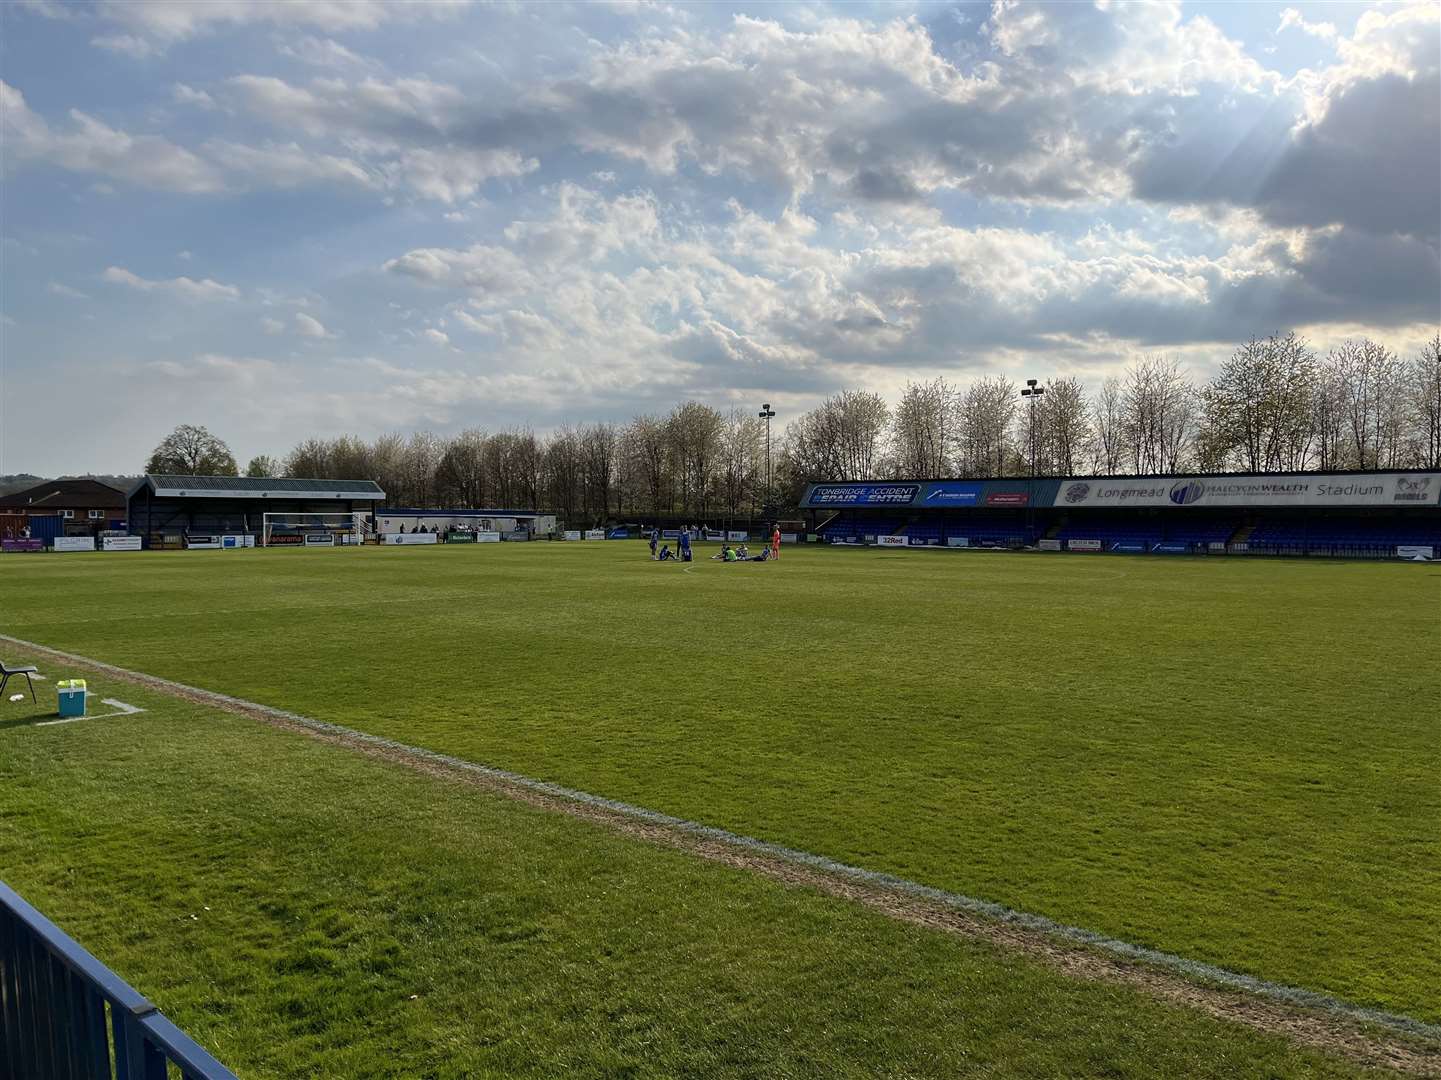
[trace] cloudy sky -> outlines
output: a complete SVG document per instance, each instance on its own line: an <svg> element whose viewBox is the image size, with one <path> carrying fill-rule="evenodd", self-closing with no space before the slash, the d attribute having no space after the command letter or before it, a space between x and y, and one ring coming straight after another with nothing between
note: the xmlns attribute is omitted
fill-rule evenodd
<svg viewBox="0 0 1441 1080"><path fill-rule="evenodd" d="M693 397L723 408L771 401L786 419L842 387L893 391L929 375L1100 378L1138 353L1166 352L1202 373L1248 335L1299 326L1319 347L1362 332L1409 353L1441 323L1441 27L1437 4L648 4L480 4L321 0L291 3L13 0L0 8L0 137L3 141L0 472L131 471L177 421L210 425L241 457L286 451L302 435L621 419Z"/></svg>

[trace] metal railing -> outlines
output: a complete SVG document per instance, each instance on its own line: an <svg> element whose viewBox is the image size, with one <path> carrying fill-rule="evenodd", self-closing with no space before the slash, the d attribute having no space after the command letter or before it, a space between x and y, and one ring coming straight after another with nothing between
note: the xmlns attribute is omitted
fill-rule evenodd
<svg viewBox="0 0 1441 1080"><path fill-rule="evenodd" d="M167 1080L173 1066L184 1080L236 1080L232 1073L158 1011L155 1007L5 884L0 881L0 1075L31 1080Z"/></svg>

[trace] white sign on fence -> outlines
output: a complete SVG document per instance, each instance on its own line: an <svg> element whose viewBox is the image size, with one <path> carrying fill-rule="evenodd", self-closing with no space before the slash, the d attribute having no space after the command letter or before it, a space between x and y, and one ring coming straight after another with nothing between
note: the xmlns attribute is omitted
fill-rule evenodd
<svg viewBox="0 0 1441 1080"><path fill-rule="evenodd" d="M1062 550L1061 543L1058 539L1047 539L1043 538L1038 540L1036 545L1039 550L1046 551L1058 551Z"/></svg>
<svg viewBox="0 0 1441 1080"><path fill-rule="evenodd" d="M901 535L878 535L875 540L879 546L896 547L904 547L908 545L908 537Z"/></svg>
<svg viewBox="0 0 1441 1080"><path fill-rule="evenodd" d="M335 546L335 539L333 535L327 532L325 533L308 533L304 535L304 546Z"/></svg>
<svg viewBox="0 0 1441 1080"><path fill-rule="evenodd" d="M1428 560L1434 558L1434 546L1426 545L1398 545L1396 550L1398 557L1402 558Z"/></svg>
<svg viewBox="0 0 1441 1080"><path fill-rule="evenodd" d="M583 533L579 530L566 530L563 534L563 539L566 541L581 541L583 538Z"/></svg>
<svg viewBox="0 0 1441 1080"><path fill-rule="evenodd" d="M781 539L782 543L789 544L798 543L798 534L794 533L781 533Z"/></svg>
<svg viewBox="0 0 1441 1080"><path fill-rule="evenodd" d="M1208 550L1213 553L1224 553L1228 547L1225 542L1213 541L1207 543Z"/></svg>
<svg viewBox="0 0 1441 1080"><path fill-rule="evenodd" d="M1094 539L1071 539L1067 541L1067 550L1074 551L1098 552L1103 550L1102 541Z"/></svg>
<svg viewBox="0 0 1441 1080"><path fill-rule="evenodd" d="M95 540L93 536L78 537L62 536L56 536L53 542L53 549L57 552L95 551Z"/></svg>
<svg viewBox="0 0 1441 1080"><path fill-rule="evenodd" d="M746 541L750 538L747 531L729 531L725 534L728 541Z"/></svg>
<svg viewBox="0 0 1441 1080"><path fill-rule="evenodd" d="M142 550L142 538L137 536L104 536L102 540L102 551L137 551Z"/></svg>
<svg viewBox="0 0 1441 1080"><path fill-rule="evenodd" d="M476 533L476 543L499 543L501 540L501 534L497 531L481 531Z"/></svg>
<svg viewBox="0 0 1441 1080"><path fill-rule="evenodd" d="M952 536L947 538L947 546L954 548L965 548L969 547L969 537L960 537Z"/></svg>
<svg viewBox="0 0 1441 1080"><path fill-rule="evenodd" d="M1054 503L1058 507L1119 507L1254 506L1275 507L1298 506L1435 506L1441 499L1441 472L1346 474L1288 474L1245 476L1189 476L1131 479L1072 478L1061 480Z"/></svg>
<svg viewBox="0 0 1441 1080"><path fill-rule="evenodd" d="M602 540L606 539L606 532L602 529L595 529L591 530L587 530L584 535L584 540Z"/></svg>
<svg viewBox="0 0 1441 1080"><path fill-rule="evenodd" d="M388 545L432 545L438 543L439 538L437 533L389 533L382 535L382 543Z"/></svg>

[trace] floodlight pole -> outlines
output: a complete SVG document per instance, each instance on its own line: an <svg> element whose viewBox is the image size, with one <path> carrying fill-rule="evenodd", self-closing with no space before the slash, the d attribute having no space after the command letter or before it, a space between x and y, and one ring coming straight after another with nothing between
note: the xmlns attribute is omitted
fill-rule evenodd
<svg viewBox="0 0 1441 1080"><path fill-rule="evenodd" d="M1026 387L1020 391L1022 397L1028 400L1028 426L1030 463L1027 496L1028 526L1032 531L1034 527L1034 483L1036 475L1036 435L1034 409L1038 398L1045 393L1044 388L1040 387L1036 379L1028 379Z"/></svg>
<svg viewBox="0 0 1441 1080"><path fill-rule="evenodd" d="M757 416L766 422L766 504L768 508L772 496L773 482L773 476L771 462L771 419L777 415L769 403L765 403Z"/></svg>

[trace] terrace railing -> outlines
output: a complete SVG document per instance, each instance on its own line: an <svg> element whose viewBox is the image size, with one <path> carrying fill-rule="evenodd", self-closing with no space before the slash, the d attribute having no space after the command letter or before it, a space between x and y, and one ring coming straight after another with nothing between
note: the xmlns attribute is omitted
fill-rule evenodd
<svg viewBox="0 0 1441 1080"><path fill-rule="evenodd" d="M0 881L0 1075L31 1080L165 1080L175 1069L184 1080L235 1080L235 1076L145 999L5 884Z"/></svg>

